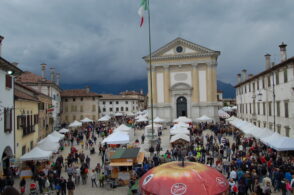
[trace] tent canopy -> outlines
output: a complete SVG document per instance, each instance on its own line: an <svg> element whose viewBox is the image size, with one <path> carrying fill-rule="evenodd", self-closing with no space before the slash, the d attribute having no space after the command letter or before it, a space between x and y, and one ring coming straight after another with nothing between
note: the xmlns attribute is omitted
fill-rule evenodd
<svg viewBox="0 0 294 195"><path fill-rule="evenodd" d="M180 116L182 117L179 117L173 121L176 123L182 122L183 123L191 123L192 121L192 120L184 116Z"/></svg>
<svg viewBox="0 0 294 195"><path fill-rule="evenodd" d="M102 141L102 144L106 143L109 144L128 144L130 142L129 135L127 133L119 131L115 132L111 134Z"/></svg>
<svg viewBox="0 0 294 195"><path fill-rule="evenodd" d="M172 135L181 134L185 134L189 135L190 133L190 131L184 128L176 128L178 129L171 130L170 133Z"/></svg>
<svg viewBox="0 0 294 195"><path fill-rule="evenodd" d="M218 109L218 116L221 118L225 118L225 119L230 117L230 115L226 112L220 109L219 111Z"/></svg>
<svg viewBox="0 0 294 195"><path fill-rule="evenodd" d="M139 116L139 117L136 122L148 122L148 119L147 118L143 116Z"/></svg>
<svg viewBox="0 0 294 195"><path fill-rule="evenodd" d="M51 135L60 139L62 139L66 136L56 131L54 131L49 135Z"/></svg>
<svg viewBox="0 0 294 195"><path fill-rule="evenodd" d="M75 121L70 124L69 127L78 127L82 126L82 123L78 121L75 120Z"/></svg>
<svg viewBox="0 0 294 195"><path fill-rule="evenodd" d="M59 133L68 133L70 131L67 129L63 128L59 130Z"/></svg>
<svg viewBox="0 0 294 195"><path fill-rule="evenodd" d="M80 121L83 123L93 122L94 121L86 117L82 120Z"/></svg>
<svg viewBox="0 0 294 195"><path fill-rule="evenodd" d="M211 122L214 120L205 115L202 115L202 116L196 119L196 121L201 122Z"/></svg>
<svg viewBox="0 0 294 195"><path fill-rule="evenodd" d="M132 128L129 127L124 124L122 124L117 128L116 127L115 131L130 131Z"/></svg>
<svg viewBox="0 0 294 195"><path fill-rule="evenodd" d="M57 152L59 148L59 144L60 143L56 142L56 137L55 140L50 137L50 135L48 136L39 142L38 142L37 146L41 149L47 151Z"/></svg>
<svg viewBox="0 0 294 195"><path fill-rule="evenodd" d="M272 148L273 148L278 151L293 151L294 149L294 138L291 138L283 136L275 132L271 135L267 137L261 139L262 142Z"/></svg>
<svg viewBox="0 0 294 195"><path fill-rule="evenodd" d="M190 142L190 137L189 136L185 134L180 133L178 134L177 134L171 137L170 143L172 143L176 141L181 139L186 141L189 142Z"/></svg>
<svg viewBox="0 0 294 195"><path fill-rule="evenodd" d="M47 151L43 150L38 147L36 147L34 148L29 152L20 157L21 162L22 161L37 160L49 160L52 155L52 151Z"/></svg>
<svg viewBox="0 0 294 195"><path fill-rule="evenodd" d="M106 122L110 120L112 118L110 116L106 115L102 117L97 121L102 122Z"/></svg>
<svg viewBox="0 0 294 195"><path fill-rule="evenodd" d="M153 120L155 124L156 123L165 123L166 121L165 120L160 118L161 117L157 117Z"/></svg>
<svg viewBox="0 0 294 195"><path fill-rule="evenodd" d="M123 116L123 114L119 112L118 112L113 115L117 116Z"/></svg>

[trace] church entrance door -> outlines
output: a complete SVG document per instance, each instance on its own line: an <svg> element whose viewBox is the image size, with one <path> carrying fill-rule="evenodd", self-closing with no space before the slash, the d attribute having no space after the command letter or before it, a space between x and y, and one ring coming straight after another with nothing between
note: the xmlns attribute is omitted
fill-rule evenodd
<svg viewBox="0 0 294 195"><path fill-rule="evenodd" d="M177 106L177 117L183 116L187 116L187 99L185 97L181 96L182 97L178 97L176 102Z"/></svg>

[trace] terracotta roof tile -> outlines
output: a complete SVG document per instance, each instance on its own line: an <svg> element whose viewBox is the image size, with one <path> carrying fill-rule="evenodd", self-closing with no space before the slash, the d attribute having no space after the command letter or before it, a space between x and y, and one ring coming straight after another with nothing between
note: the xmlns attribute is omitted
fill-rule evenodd
<svg viewBox="0 0 294 195"><path fill-rule="evenodd" d="M28 94L20 90L16 89L14 91L14 96L17 98L28 100L35 101L39 102L37 101L39 101L38 98L37 98L34 96Z"/></svg>
<svg viewBox="0 0 294 195"><path fill-rule="evenodd" d="M28 71L25 71L25 72L18 77L17 76L17 81L21 82L22 83L53 83L52 81L45 79L41 76L40 76Z"/></svg>
<svg viewBox="0 0 294 195"><path fill-rule="evenodd" d="M100 94L103 96L99 99L104 100L137 100L138 98L131 97L129 96L120 95L104 94Z"/></svg>
<svg viewBox="0 0 294 195"><path fill-rule="evenodd" d="M100 95L94 92L88 92L87 89L72 89L70 90L63 90L61 93L61 97L100 97Z"/></svg>

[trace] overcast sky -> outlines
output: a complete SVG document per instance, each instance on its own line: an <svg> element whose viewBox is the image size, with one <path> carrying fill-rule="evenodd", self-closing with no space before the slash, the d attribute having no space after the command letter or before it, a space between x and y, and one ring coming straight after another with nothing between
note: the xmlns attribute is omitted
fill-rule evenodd
<svg viewBox="0 0 294 195"><path fill-rule="evenodd" d="M22 69L31 71L40 74L40 63L47 63L49 67L55 67L62 75L62 83L124 82L146 77L146 65L141 56L148 55L148 29L146 24L139 29L139 17L137 13L139 6L140 0L1 0L0 9L0 34L6 38L3 43L2 56L12 62L19 62ZM178 37L183 38L211 49L221 51L218 63L218 79L226 82L235 83L237 74L244 68L254 74L264 69L264 54L268 53L272 54L272 59L278 62L280 58L278 45L283 41L288 45L288 57L294 56L294 14L293 10L294 0L150 0L151 8L152 47L153 51Z"/></svg>

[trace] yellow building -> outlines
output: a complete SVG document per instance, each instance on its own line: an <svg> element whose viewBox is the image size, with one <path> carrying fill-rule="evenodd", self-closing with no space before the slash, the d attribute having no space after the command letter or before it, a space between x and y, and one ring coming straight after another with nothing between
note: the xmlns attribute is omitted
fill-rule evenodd
<svg viewBox="0 0 294 195"><path fill-rule="evenodd" d="M49 107L52 106L52 98L48 96L41 93L38 94L39 106L39 131L38 135L39 139L40 140L47 136L48 134L52 133L53 129L53 124L54 120L53 119L52 112L48 112Z"/></svg>
<svg viewBox="0 0 294 195"><path fill-rule="evenodd" d="M38 134L39 130L38 126L39 114L38 108L39 102L36 91L19 83L15 83L15 89L14 93L15 99L15 155L16 159L17 159L26 153L33 149L38 141Z"/></svg>
<svg viewBox="0 0 294 195"><path fill-rule="evenodd" d="M215 51L188 41L181 38L177 38L164 46L155 51L151 54L152 64L151 71L149 65L150 60L148 56L142 57L148 65L148 93L150 101L151 90L150 71L152 75L152 96L154 108L154 116L158 116L167 120L170 121L180 116L186 116L194 120L202 115L206 115L217 120L218 118L217 112L219 104L217 100L217 75L216 71L217 67L217 59L220 54L220 51Z"/></svg>

